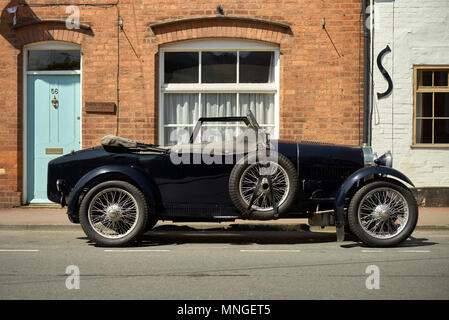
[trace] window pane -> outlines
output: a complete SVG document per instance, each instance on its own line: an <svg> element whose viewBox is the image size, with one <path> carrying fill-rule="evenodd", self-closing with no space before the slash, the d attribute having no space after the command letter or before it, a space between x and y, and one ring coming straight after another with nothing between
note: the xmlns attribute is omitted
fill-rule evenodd
<svg viewBox="0 0 449 320"><path fill-rule="evenodd" d="M239 83L266 83L273 82L273 68L274 52L255 52L243 51L239 53Z"/></svg>
<svg viewBox="0 0 449 320"><path fill-rule="evenodd" d="M165 52L164 57L164 83L198 83L199 79L199 52Z"/></svg>
<svg viewBox="0 0 449 320"><path fill-rule="evenodd" d="M178 93L172 94L164 94L164 124L195 124L199 117L199 113L198 94Z"/></svg>
<svg viewBox="0 0 449 320"><path fill-rule="evenodd" d="M164 144L168 146L170 145L189 143L190 136L193 130L193 127L167 127L165 128L164 129Z"/></svg>
<svg viewBox="0 0 449 320"><path fill-rule="evenodd" d="M435 122L435 143L449 143L449 120L445 119L445 120L436 119Z"/></svg>
<svg viewBox="0 0 449 320"><path fill-rule="evenodd" d="M435 95L435 105L434 107L435 117L449 117L449 93L434 93Z"/></svg>
<svg viewBox="0 0 449 320"><path fill-rule="evenodd" d="M417 93L416 110L416 116L419 117L432 117L432 93Z"/></svg>
<svg viewBox="0 0 449 320"><path fill-rule="evenodd" d="M418 85L421 86L432 86L432 71L424 71L420 70L419 72L418 70Z"/></svg>
<svg viewBox="0 0 449 320"><path fill-rule="evenodd" d="M434 74L434 86L448 86L448 71L435 71Z"/></svg>
<svg viewBox="0 0 449 320"><path fill-rule="evenodd" d="M242 122L223 122L217 123L207 122L203 124L199 135L201 138L201 142L224 141L231 141L235 137L246 129L246 125Z"/></svg>
<svg viewBox="0 0 449 320"><path fill-rule="evenodd" d="M80 70L80 50L33 50L28 52L28 70L31 71L64 70Z"/></svg>
<svg viewBox="0 0 449 320"><path fill-rule="evenodd" d="M248 93L250 94L240 94L239 97L240 108L240 112L242 116L246 116L249 108L255 116L257 121L260 125L269 124L274 125L275 121L274 116L275 116L274 107L274 94Z"/></svg>
<svg viewBox="0 0 449 320"><path fill-rule="evenodd" d="M202 117L222 117L237 116L237 108L236 99L237 95L234 93L208 93L206 94L202 94ZM243 124L236 122L231 123L229 122L220 122L219 124L211 122L205 122L199 135L202 142L211 141L225 141L230 140L239 132L238 128Z"/></svg>
<svg viewBox="0 0 449 320"><path fill-rule="evenodd" d="M202 52L202 66L201 71L202 83L236 83L237 54L236 52Z"/></svg>
<svg viewBox="0 0 449 320"><path fill-rule="evenodd" d="M416 143L432 143L432 120L430 119L425 119L419 120L420 119L416 120Z"/></svg>
<svg viewBox="0 0 449 320"><path fill-rule="evenodd" d="M202 94L202 117L216 117L235 116L237 115L236 104L236 93L208 93L206 94Z"/></svg>

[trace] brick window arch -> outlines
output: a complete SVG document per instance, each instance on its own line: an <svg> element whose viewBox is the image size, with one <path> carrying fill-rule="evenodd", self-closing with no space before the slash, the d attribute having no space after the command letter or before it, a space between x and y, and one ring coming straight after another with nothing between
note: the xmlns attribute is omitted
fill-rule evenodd
<svg viewBox="0 0 449 320"><path fill-rule="evenodd" d="M280 44L284 36L292 34L290 26L287 24L275 21L235 16L205 16L207 17L192 18L160 22L151 24L150 27L157 39L159 45L170 42L195 39L208 38L239 38L263 41Z"/></svg>
<svg viewBox="0 0 449 320"><path fill-rule="evenodd" d="M65 20L39 20L35 21L30 21L18 24L12 28L17 31L19 45L23 46L31 43L35 43L45 41L61 41L73 43L81 45L83 41L84 35L93 35L91 27L87 24L81 23L79 29L67 29Z"/></svg>

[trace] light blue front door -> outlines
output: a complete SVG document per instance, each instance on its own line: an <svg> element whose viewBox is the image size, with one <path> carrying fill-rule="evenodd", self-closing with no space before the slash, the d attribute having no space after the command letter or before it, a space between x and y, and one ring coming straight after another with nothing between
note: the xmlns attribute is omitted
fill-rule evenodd
<svg viewBox="0 0 449 320"><path fill-rule="evenodd" d="M80 149L80 80L79 75L27 75L27 203L46 203L50 202L47 198L47 166L49 161L64 154Z"/></svg>

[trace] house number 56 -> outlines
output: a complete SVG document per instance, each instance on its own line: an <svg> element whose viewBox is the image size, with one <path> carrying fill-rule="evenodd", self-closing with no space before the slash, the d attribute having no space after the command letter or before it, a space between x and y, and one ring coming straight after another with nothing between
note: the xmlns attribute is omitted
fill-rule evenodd
<svg viewBox="0 0 449 320"><path fill-rule="evenodd" d="M58 94L58 89L56 88L52 88L51 90L51 94Z"/></svg>

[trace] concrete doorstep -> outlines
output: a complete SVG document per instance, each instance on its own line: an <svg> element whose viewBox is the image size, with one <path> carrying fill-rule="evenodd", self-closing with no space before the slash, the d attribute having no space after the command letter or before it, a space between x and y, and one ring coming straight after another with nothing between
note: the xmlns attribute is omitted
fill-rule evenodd
<svg viewBox="0 0 449 320"><path fill-rule="evenodd" d="M59 231L80 231L82 227L78 224L73 224L68 220L65 209L50 207L21 207L6 209L0 209L0 230L16 230ZM187 225L192 228L200 230L209 229L229 229L243 231L305 231L309 230L308 223L308 219L281 219L272 221L237 220L234 222L224 222L220 223L208 222L182 222L174 223L167 221L160 221L155 227L156 230L169 228L170 225L175 226L183 226ZM430 208L426 207L419 208L419 218L416 230L449 230L449 207ZM311 227L310 230L315 231L335 232L335 227L326 227L324 230L319 227Z"/></svg>

